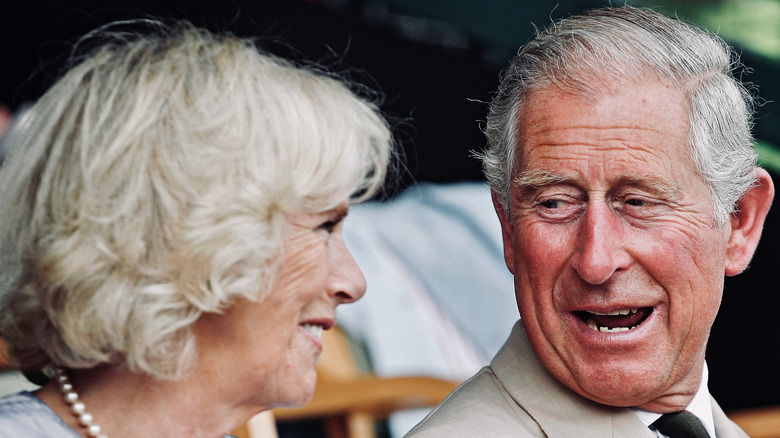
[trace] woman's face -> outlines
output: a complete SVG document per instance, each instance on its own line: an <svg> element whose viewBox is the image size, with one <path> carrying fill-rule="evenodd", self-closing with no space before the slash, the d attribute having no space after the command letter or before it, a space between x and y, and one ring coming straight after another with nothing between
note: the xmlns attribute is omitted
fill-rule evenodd
<svg viewBox="0 0 780 438"><path fill-rule="evenodd" d="M239 300L223 314L204 314L195 326L199 342L199 366L210 366L220 371L215 378L224 381L223 387L235 391L234 399L267 409L281 406L293 407L305 404L312 396L317 378L315 366L322 349L321 334L334 324L336 305L357 301L365 293L365 279L343 241L341 231L349 204L345 202L337 208L319 213L300 213L288 215L282 263L274 286L267 297L258 302Z"/></svg>

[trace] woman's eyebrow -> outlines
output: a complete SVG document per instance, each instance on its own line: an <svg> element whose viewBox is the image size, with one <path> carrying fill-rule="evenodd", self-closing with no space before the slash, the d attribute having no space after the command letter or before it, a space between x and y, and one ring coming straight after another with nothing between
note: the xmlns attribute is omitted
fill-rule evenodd
<svg viewBox="0 0 780 438"><path fill-rule="evenodd" d="M345 219L348 214L349 210L349 204L344 203L334 208L328 212L336 221L341 221Z"/></svg>

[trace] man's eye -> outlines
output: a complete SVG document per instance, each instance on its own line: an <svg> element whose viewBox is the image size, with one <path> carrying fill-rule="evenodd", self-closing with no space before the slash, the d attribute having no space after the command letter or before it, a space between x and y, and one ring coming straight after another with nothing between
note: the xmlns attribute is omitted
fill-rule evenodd
<svg viewBox="0 0 780 438"><path fill-rule="evenodd" d="M544 218L551 220L566 220L574 218L581 210L582 206L580 201L575 199L551 198L547 199L539 200L536 205L537 214Z"/></svg>
<svg viewBox="0 0 780 438"><path fill-rule="evenodd" d="M622 202L626 205L630 207L655 207L661 205L658 201L652 199L648 199L643 197L639 197L637 198L627 198Z"/></svg>
<svg viewBox="0 0 780 438"><path fill-rule="evenodd" d="M564 206L564 201L555 199L551 199L549 200L545 200L540 202L539 205L540 205L545 208L550 209L556 209L560 208Z"/></svg>
<svg viewBox="0 0 780 438"><path fill-rule="evenodd" d="M641 207L649 204L648 202L642 199L632 198L633 199L628 199L626 202L627 205Z"/></svg>
<svg viewBox="0 0 780 438"><path fill-rule="evenodd" d="M616 211L631 217L638 218L649 219L665 213L669 208L668 203L660 199L644 197L645 196L627 197L616 199L613 204Z"/></svg>

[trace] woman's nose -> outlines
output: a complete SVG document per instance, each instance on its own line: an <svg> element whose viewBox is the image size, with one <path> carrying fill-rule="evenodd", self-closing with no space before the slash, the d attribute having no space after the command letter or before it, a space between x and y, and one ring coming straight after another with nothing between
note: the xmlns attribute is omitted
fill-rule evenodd
<svg viewBox="0 0 780 438"><path fill-rule="evenodd" d="M329 263L329 270L330 277L328 287L328 293L337 300L338 304L352 303L360 299L365 294L366 288L366 281L357 263L342 239L338 239L338 243L334 242L330 249L331 253Z"/></svg>

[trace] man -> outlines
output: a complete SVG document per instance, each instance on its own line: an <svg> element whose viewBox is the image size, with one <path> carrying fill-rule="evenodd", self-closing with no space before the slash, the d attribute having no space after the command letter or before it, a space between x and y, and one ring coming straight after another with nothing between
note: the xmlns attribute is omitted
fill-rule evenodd
<svg viewBox="0 0 780 438"><path fill-rule="evenodd" d="M625 7L595 10L557 22L524 47L504 75L487 119L488 148L483 159L503 233L505 259L514 279L521 319L492 363L460 387L407 435L411 437L647 437L708 436L721 438L746 436L722 411L708 393L705 346L722 297L724 275L736 275L748 267L775 191L768 172L756 167L751 135L751 97L732 75L730 50L717 36L648 10ZM681 417L704 435L678 435L664 424ZM684 410L693 413L663 416Z"/></svg>

